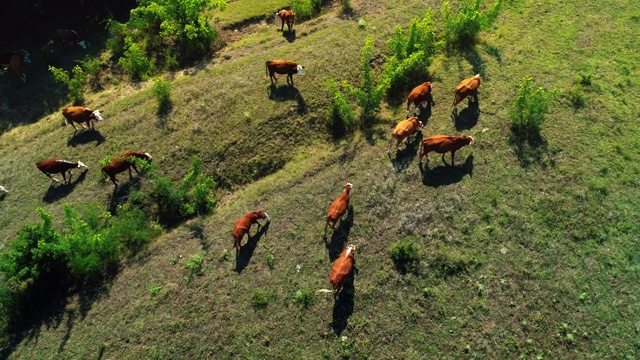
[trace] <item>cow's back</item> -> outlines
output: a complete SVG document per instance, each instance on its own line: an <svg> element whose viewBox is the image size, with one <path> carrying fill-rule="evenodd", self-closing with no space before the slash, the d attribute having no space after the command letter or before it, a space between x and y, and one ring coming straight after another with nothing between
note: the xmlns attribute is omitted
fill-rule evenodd
<svg viewBox="0 0 640 360"><path fill-rule="evenodd" d="M394 135L401 138L407 137L411 135L416 132L418 125L414 119L416 118L409 118L411 119L404 120L399 123L395 128L393 132L393 136Z"/></svg>
<svg viewBox="0 0 640 360"><path fill-rule="evenodd" d="M345 251L340 256L335 262L333 266L332 271L330 275L330 282L333 284L342 284L351 272L353 264L353 256L345 257Z"/></svg>
<svg viewBox="0 0 640 360"><path fill-rule="evenodd" d="M84 121L91 115L92 111L88 109L81 106L70 106L65 108L61 111L63 115L66 119L71 120L78 122Z"/></svg>
<svg viewBox="0 0 640 360"><path fill-rule="evenodd" d="M476 91L479 86L481 81L479 76L475 76L464 80L456 87L455 92L458 93L465 93L471 91Z"/></svg>
<svg viewBox="0 0 640 360"><path fill-rule="evenodd" d="M435 135L425 139L423 142L424 146L427 151L434 151L438 152L443 151L449 151L445 149L448 149L451 145L453 141L452 136L442 135Z"/></svg>

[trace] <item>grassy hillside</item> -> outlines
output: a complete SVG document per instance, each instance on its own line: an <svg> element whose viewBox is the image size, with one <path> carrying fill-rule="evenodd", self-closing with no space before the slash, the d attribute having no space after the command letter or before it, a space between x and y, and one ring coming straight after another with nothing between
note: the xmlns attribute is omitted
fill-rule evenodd
<svg viewBox="0 0 640 360"><path fill-rule="evenodd" d="M105 121L96 125L98 132L72 136L72 127L63 127L59 109L32 124L18 127L0 136L0 183L11 192L0 201L0 239L9 240L21 226L38 220L34 208L43 206L61 221L62 203L81 204L96 201L107 208L127 195L100 180L98 160L130 149L151 152L161 173L180 179L196 154L205 160L205 171L219 181L221 203L214 214L168 231L147 249L125 263L108 283L83 286L43 315L38 314L10 351L10 358L146 358L411 359L434 358L635 358L639 357L640 210L640 126L636 120L640 112L639 4L628 0L604 5L594 1L568 1L558 5L526 1L506 2L493 28L481 34L478 46L462 53L437 56L429 70L436 104L422 134L472 134L476 143L457 152L455 167L445 167L434 153L424 174L417 168L416 143L390 160L386 153L391 126L406 116L402 106L385 106L374 131L333 142L324 125L330 99L324 82L328 77L357 83L360 51L367 35L373 37L379 54L396 25L405 26L432 7L438 20L440 1L364 1L353 1L356 15L352 20L339 17L337 5L315 20L295 24L295 39L284 37L275 24L250 27L211 62L169 76L173 86L173 110L161 117L146 84L114 86L89 97L88 106L104 110ZM508 111L523 76L532 75L537 86L562 90L561 103L551 111L542 129L543 143L536 147L511 143ZM339 301L314 291L330 287L328 278L334 258L349 242L357 245L355 277ZM32 164L48 156L84 161L91 170L69 187L49 187L49 180ZM235 257L230 233L236 220L247 210L267 210L273 222ZM477 73L484 77L479 93L480 115L474 120L464 101L460 109L465 121L454 121L449 114L452 90L460 79ZM264 69L265 59L285 58L304 64L306 72L289 89L283 76L272 93ZM353 183L351 210L325 244L322 238L326 210L348 181ZM422 254L418 268L407 274L398 273L389 257L389 247L406 238L414 239ZM198 253L204 253L201 275L191 276L186 264ZM578 84L588 77L590 86Z"/></svg>

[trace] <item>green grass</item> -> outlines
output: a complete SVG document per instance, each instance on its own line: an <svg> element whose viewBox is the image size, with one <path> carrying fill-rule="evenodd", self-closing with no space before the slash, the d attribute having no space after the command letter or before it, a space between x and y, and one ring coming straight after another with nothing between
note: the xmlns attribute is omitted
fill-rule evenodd
<svg viewBox="0 0 640 360"><path fill-rule="evenodd" d="M182 178L195 154L204 159L203 173L214 176L224 193L214 214L200 219L202 227L182 226L167 230L157 241L126 262L110 282L71 294L54 315L42 318L11 350L10 358L310 358L406 358L637 358L640 278L640 180L640 126L635 119L640 110L638 42L629 13L640 14L637 3L507 3L491 29L481 33L477 47L454 57L437 56L429 69L436 103L423 134L472 134L475 143L456 152L456 163L466 167L449 170L432 154L428 174L423 179L414 158L398 172L386 155L390 127L406 116L403 107L383 106L380 119L368 139L362 132L335 143L323 125L331 102L325 85L327 77L359 84L358 62L365 37L374 36L376 53L380 53L396 25L408 26L412 17L424 16L425 9L391 0L379 2L352 1L356 12L367 18L365 29L330 12L313 21L312 30L290 43L274 30L272 41L243 40L247 46L223 50L231 58L206 65L206 69L171 79L173 108L167 116L168 131L158 126L155 99L146 91L153 83L113 86L98 94L86 94L87 105L104 110L105 121L95 125L105 140L68 145L73 129L61 126L62 118L57 108L38 122L11 130L0 138L0 183L11 192L0 201L0 239L8 239L24 224L36 222L35 207L42 206L59 220L63 203L79 204L94 200L106 207L111 203L112 185L100 181L98 160L128 150L149 150L159 171L175 180ZM582 93L588 105L578 110L567 101L552 109L541 129L543 144L517 152L510 144L508 111L522 77L529 74L544 88L573 89L582 74L591 74L589 87ZM328 287L333 255L322 241L325 211L347 182L352 182L352 222L346 242L358 246L352 305L347 294L336 309L332 295L314 292ZM260 238L245 268L238 272L230 232L241 213L264 208L272 219L268 232ZM453 88L463 78L479 72L483 75L479 98L481 112L475 127L457 129L449 114ZM32 165L49 155L82 161L91 168L84 179L70 190L49 190L49 180ZM304 76L294 76L297 94L279 83L279 100L269 99L264 60L283 57L305 64ZM389 246L410 236L421 250L420 271L400 275L388 253ZM201 276L187 277L187 263L202 251ZM578 5L583 16L573 16ZM125 184L127 173L117 176Z"/></svg>
<svg viewBox="0 0 640 360"><path fill-rule="evenodd" d="M264 16L273 18L276 11L292 4L290 0L275 0L253 1L238 1L229 2L226 10L222 11L215 11L213 15L214 21L219 22L219 25L226 26L241 22L244 20L256 18Z"/></svg>

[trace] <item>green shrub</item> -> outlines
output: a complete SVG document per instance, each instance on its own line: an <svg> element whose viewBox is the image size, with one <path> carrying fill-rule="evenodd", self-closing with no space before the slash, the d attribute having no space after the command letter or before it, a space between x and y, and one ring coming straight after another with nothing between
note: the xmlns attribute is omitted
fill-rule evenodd
<svg viewBox="0 0 640 360"><path fill-rule="evenodd" d="M128 39L125 42L125 48L124 55L119 59L118 64L130 75L133 80L145 80L153 73L155 66L154 61L147 56L142 46Z"/></svg>
<svg viewBox="0 0 640 360"><path fill-rule="evenodd" d="M322 0L293 0L292 5L292 9L296 15L296 20L305 20L310 19L319 14L322 9Z"/></svg>
<svg viewBox="0 0 640 360"><path fill-rule="evenodd" d="M198 276L202 275L202 266L204 259L204 252L200 252L200 253L193 255L189 261L185 264L185 268L188 270L190 279L197 275Z"/></svg>
<svg viewBox="0 0 640 360"><path fill-rule="evenodd" d="M117 211L117 216L111 218L108 229L104 235L105 241L118 242L122 244L131 251L135 252L152 239L158 235L158 230L153 227L144 211L137 207L126 204L118 206Z"/></svg>
<svg viewBox="0 0 640 360"><path fill-rule="evenodd" d="M412 237L408 237L392 245L389 249L389 254L397 270L402 273L413 272L417 272L419 269L419 263L421 256L421 251L416 244L416 239Z"/></svg>
<svg viewBox="0 0 640 360"><path fill-rule="evenodd" d="M567 94L567 98L570 103L576 110L587 106L587 102L586 97L584 93L581 89L570 89Z"/></svg>
<svg viewBox="0 0 640 360"><path fill-rule="evenodd" d="M154 78L154 84L151 89L151 92L157 100L159 112L171 108L171 83L165 80L160 77Z"/></svg>
<svg viewBox="0 0 640 360"><path fill-rule="evenodd" d="M444 2L442 8L442 17L444 24L443 37L447 47L452 48L462 45L466 45L474 42L476 37L479 32L490 27L497 16L502 4L502 0L496 0L492 6L484 13L479 10L483 7L483 0L463 0L459 8L459 13L454 14L448 1Z"/></svg>
<svg viewBox="0 0 640 360"><path fill-rule="evenodd" d="M275 259L275 258L272 254L268 254L266 259L267 263L268 266L271 271L274 269Z"/></svg>
<svg viewBox="0 0 640 360"><path fill-rule="evenodd" d="M465 253L456 249L451 249L443 245L440 245L434 257L430 262L430 266L443 277L452 276L462 273L465 273L474 268L480 265L482 261L474 256Z"/></svg>
<svg viewBox="0 0 640 360"><path fill-rule="evenodd" d="M373 58L374 53L373 42L373 38L367 38L362 51L360 67L362 81L359 88L354 87L344 81L342 85L346 93L355 97L360 108L360 119L362 128L368 127L376 117L380 109L380 102L386 92L383 82L380 86L376 84L370 64Z"/></svg>
<svg viewBox="0 0 640 360"><path fill-rule="evenodd" d="M545 119L551 105L558 101L558 90L546 91L541 87L537 88L533 88L533 79L527 75L523 80L518 89L517 95L513 105L509 112L512 124L511 128L516 137L524 139L534 139L540 136L540 128Z"/></svg>
<svg viewBox="0 0 640 360"><path fill-rule="evenodd" d="M347 100L339 89L335 81L331 78L327 80L327 86L331 95L331 104L326 122L327 126L334 137L340 137L347 133L349 133L353 131L355 127L355 119L352 108Z"/></svg>
<svg viewBox="0 0 640 360"><path fill-rule="evenodd" d="M270 301L271 295L267 292L263 290L257 290L252 294L251 301L252 305L257 309L263 309L267 307Z"/></svg>
<svg viewBox="0 0 640 360"><path fill-rule="evenodd" d="M155 179L152 189L151 196L157 206L159 222L165 225L174 225L183 219L182 208L187 198L186 192L181 188L173 184L171 180L165 177L160 177L160 176Z"/></svg>
<svg viewBox="0 0 640 360"><path fill-rule="evenodd" d="M313 294L310 290L306 289L302 289L304 290L299 290L295 293L294 300L299 306L305 309L307 309L312 305L313 305L315 299Z"/></svg>
<svg viewBox="0 0 640 360"><path fill-rule="evenodd" d="M588 74L584 74L580 73L578 78L577 83L583 86L588 87L592 85L592 74L586 73Z"/></svg>
<svg viewBox="0 0 640 360"><path fill-rule="evenodd" d="M84 100L84 86L86 82L86 76L81 67L77 65L72 69L72 76L62 69L53 66L49 66L49 70L52 74L56 82L66 84L68 91L68 97L74 105L82 104Z"/></svg>

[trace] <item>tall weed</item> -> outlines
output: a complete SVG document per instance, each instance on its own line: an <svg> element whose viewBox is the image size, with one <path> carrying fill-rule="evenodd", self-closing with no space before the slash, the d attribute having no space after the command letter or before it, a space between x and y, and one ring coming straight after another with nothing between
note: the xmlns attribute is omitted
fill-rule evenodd
<svg viewBox="0 0 640 360"><path fill-rule="evenodd" d="M67 72L60 68L57 68L53 66L49 66L49 70L52 74L56 82L66 85L68 90L68 97L74 105L81 105L84 101L84 86L86 82L86 75L80 66L76 65L72 70L72 75L70 76Z"/></svg>
<svg viewBox="0 0 640 360"><path fill-rule="evenodd" d="M441 12L444 25L443 35L446 46L451 49L460 46L465 46L473 43L476 37L479 32L490 27L494 21L498 14L502 5L502 0L496 0L492 6L485 12L480 11L483 6L483 0L465 0L460 4L458 13L454 13L448 1L444 1Z"/></svg>
<svg viewBox="0 0 640 360"><path fill-rule="evenodd" d="M345 134L353 131L355 127L355 117L351 106L348 101L339 89L337 83L332 79L328 79L327 84L331 97L331 103L328 115L326 121L327 126L334 137L339 138Z"/></svg>
<svg viewBox="0 0 640 360"><path fill-rule="evenodd" d="M527 140L534 140L540 137L540 128L544 121L551 105L555 104L558 100L558 90L547 91L541 87L535 88L531 77L526 76L519 86L517 95L509 112L511 120L511 128L516 138Z"/></svg>

